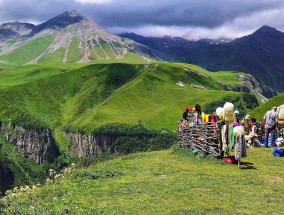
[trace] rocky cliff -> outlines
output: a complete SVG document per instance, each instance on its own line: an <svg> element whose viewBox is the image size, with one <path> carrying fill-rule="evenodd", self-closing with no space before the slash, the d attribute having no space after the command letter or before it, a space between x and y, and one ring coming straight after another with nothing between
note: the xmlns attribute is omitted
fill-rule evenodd
<svg viewBox="0 0 284 215"><path fill-rule="evenodd" d="M5 136L8 141L14 144L19 151L23 156L35 161L37 164L49 163L53 162L56 157L58 156L59 152L52 134L49 129L26 129L22 127L16 125L12 123L10 123L7 125L2 124L0 128L0 132Z"/></svg>
<svg viewBox="0 0 284 215"><path fill-rule="evenodd" d="M0 128L0 132L5 136L7 140L16 146L16 147L23 156L35 161L37 164L49 163L53 162L58 156L59 152L52 134L49 129L27 129L16 125L11 123L7 125L2 124ZM87 157L91 157L102 154L108 151L111 145L117 138L117 137L113 135L89 133L82 133L78 132L70 133L64 132L63 136L67 145L69 150L68 153L70 156Z"/></svg>
<svg viewBox="0 0 284 215"><path fill-rule="evenodd" d="M68 145L69 150L69 154L72 156L87 157L87 158L102 154L108 151L111 145L116 139L117 137L112 135L108 135L91 133L81 133L77 132L73 133L69 133L65 132L64 134L64 138Z"/></svg>

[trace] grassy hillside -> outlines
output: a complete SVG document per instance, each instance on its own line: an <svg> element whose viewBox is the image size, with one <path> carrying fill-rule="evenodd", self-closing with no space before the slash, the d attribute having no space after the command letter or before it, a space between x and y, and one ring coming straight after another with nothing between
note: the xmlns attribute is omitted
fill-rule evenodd
<svg viewBox="0 0 284 215"><path fill-rule="evenodd" d="M284 188L283 184L284 172L280 171L283 161L279 158L273 157L270 149L256 149L248 150L248 157L242 160L242 170L235 165L226 164L212 158L203 159L181 151L172 149L171 150L132 154L85 168L79 168L66 178L59 180L55 183L49 183L39 188L18 193L0 201L0 212L4 214L8 212L16 214L95 214L281 214L281 204L284 200L283 196Z"/></svg>
<svg viewBox="0 0 284 215"><path fill-rule="evenodd" d="M33 60L41 54L44 50L48 48L52 41L52 36L45 36L37 38L28 41L18 48L12 51L5 55L0 56L0 60L15 65L22 65L26 63L28 63Z"/></svg>
<svg viewBox="0 0 284 215"><path fill-rule="evenodd" d="M88 130L101 125L107 122L126 122L134 125L138 120L142 120L146 127L155 128L165 128L175 129L175 122L181 118L181 114L185 106L194 106L197 102L203 106L208 103L219 100L227 96L237 97L243 95L239 93L222 90L223 86L209 76L197 73L185 74L184 70L186 67L177 65L171 66L167 64L152 64L143 71L136 79L125 85L114 93L110 98L102 103L97 107L92 108L86 113L81 114L78 119L70 123L72 127L82 126ZM184 87L177 85L178 82L182 82Z"/></svg>
<svg viewBox="0 0 284 215"><path fill-rule="evenodd" d="M19 85L13 87L5 88L0 91L0 96L3 101L0 107L0 115L2 120L9 120L7 119L17 120L25 124L27 116L34 119L32 123L37 121L51 128L61 125L75 117L78 113L83 112L87 109L98 104L111 94L112 90L124 84L125 82L139 71L139 66L133 65L108 64L104 65L96 64L73 70L72 69L67 72L58 72L59 68L55 69L53 74L48 74L43 71L39 72L29 73L30 80L35 80L25 84ZM43 78L39 79L35 78L39 73Z"/></svg>
<svg viewBox="0 0 284 215"><path fill-rule="evenodd" d="M277 107L284 104L284 93L282 93L270 99L265 103L259 106L252 111L250 113L251 116L256 118L257 119L262 121L263 119L263 117L266 112L267 111L273 109L271 108L275 106Z"/></svg>
<svg viewBox="0 0 284 215"><path fill-rule="evenodd" d="M220 82L222 75L217 79L211 73L193 65L160 63L146 64L123 64L114 63L110 64L87 64L83 65L73 64L63 66L33 65L22 67L3 67L0 73L0 97L2 101L0 105L0 116L2 121L15 120L23 125L29 126L36 124L54 129L60 127L90 131L106 123L120 122L134 124L140 121L148 128L164 128L175 129L175 122L181 118L184 107L200 103L203 108L206 104L227 98L241 99L244 94L230 91L224 91L224 83ZM224 76L233 83L235 73L230 73Z"/></svg>

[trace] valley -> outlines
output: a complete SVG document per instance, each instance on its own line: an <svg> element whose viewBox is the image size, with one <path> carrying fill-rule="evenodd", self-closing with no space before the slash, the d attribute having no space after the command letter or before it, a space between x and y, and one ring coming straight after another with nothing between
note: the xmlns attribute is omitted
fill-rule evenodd
<svg viewBox="0 0 284 215"><path fill-rule="evenodd" d="M196 155L177 147L177 123L181 121L184 110L198 103L205 114L211 114L226 102L231 102L240 112L239 118L249 115L259 121L270 107L283 104L282 53L283 33L266 25L252 34L231 41L206 39L192 41L179 37L145 37L134 33L112 34L74 10L69 10L37 25L23 22L8 22L0 25L0 214L141 214L141 210L144 214L224 214L244 214L273 211L276 206L274 199L282 200L283 174L277 169L282 162L267 156L272 153L267 149L248 149L249 157L242 160L242 171L209 156ZM235 212L235 204L239 204L243 208ZM232 198L237 193L238 198Z"/></svg>

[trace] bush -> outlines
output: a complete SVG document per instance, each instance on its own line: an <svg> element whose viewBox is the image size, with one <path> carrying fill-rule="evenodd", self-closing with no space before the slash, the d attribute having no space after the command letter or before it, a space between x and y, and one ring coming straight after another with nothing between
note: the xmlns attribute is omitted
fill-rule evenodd
<svg viewBox="0 0 284 215"><path fill-rule="evenodd" d="M226 102L230 102L234 104L234 107L240 110L240 117L244 117L249 110L251 110L255 108L259 105L257 100L255 96L250 94L249 94L246 93L241 96L235 97L230 96L226 97L221 100L213 102L206 104L202 110L203 112L207 113L211 113L215 112L217 107L223 107L225 103Z"/></svg>
<svg viewBox="0 0 284 215"><path fill-rule="evenodd" d="M126 154L138 152L166 149L173 145L176 141L176 134L172 132L167 131L149 130L147 129L141 124L133 126L126 124L109 124L101 127L94 132L97 134L102 134L106 135L115 136L116 140L112 144L110 148L110 152L121 154Z"/></svg>

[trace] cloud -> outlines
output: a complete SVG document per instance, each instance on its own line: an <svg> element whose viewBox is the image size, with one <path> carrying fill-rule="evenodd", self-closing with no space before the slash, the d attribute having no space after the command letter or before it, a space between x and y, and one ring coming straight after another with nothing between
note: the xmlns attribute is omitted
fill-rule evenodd
<svg viewBox="0 0 284 215"><path fill-rule="evenodd" d="M226 37L236 37L255 30L263 25L268 25L283 30L284 25L281 21L284 17L284 1L276 0L216 0L212 1L204 0L161 0L157 1L149 0L53 0L31 0L27 1L17 0L0 0L0 7L1 13L0 22L15 21L39 23L43 22L65 11L74 9L107 30L113 32L132 31L143 35L162 36L163 34L177 36L181 36L185 34L192 38L201 38L221 35Z"/></svg>
<svg viewBox="0 0 284 215"><path fill-rule="evenodd" d="M75 2L78 2L84 4L106 4L112 2L112 0L75 0Z"/></svg>

